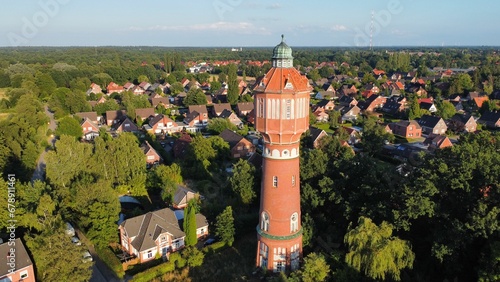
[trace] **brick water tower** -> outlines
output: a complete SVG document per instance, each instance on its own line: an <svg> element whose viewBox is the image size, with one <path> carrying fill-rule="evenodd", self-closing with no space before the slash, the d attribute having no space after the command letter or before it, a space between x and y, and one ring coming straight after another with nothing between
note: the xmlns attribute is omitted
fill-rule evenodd
<svg viewBox="0 0 500 282"><path fill-rule="evenodd" d="M256 265L274 272L298 269L300 260L302 256L302 234L300 201L299 156L300 137L309 127L309 100L311 88L306 77L302 75L293 66L292 49L285 43L282 35L282 41L273 49L272 67L258 84L254 91L255 115L255 128L262 134L264 142L260 207L259 216L260 220L257 230L258 243Z"/></svg>

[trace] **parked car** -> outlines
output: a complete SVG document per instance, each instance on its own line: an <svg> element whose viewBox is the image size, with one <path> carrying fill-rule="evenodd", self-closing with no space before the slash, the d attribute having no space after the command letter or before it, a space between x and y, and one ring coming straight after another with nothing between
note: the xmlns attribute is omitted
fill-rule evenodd
<svg viewBox="0 0 500 282"><path fill-rule="evenodd" d="M81 244L81 242L77 236L73 236L71 239L72 243L78 246L82 245Z"/></svg>
<svg viewBox="0 0 500 282"><path fill-rule="evenodd" d="M73 226L68 222L66 222L66 227L65 232L67 235L72 237L75 236L75 230Z"/></svg>
<svg viewBox="0 0 500 282"><path fill-rule="evenodd" d="M216 238L210 237L212 238L208 238L204 243L204 246L208 246L212 244L217 242L219 240Z"/></svg>
<svg viewBox="0 0 500 282"><path fill-rule="evenodd" d="M87 262L92 262L93 260L92 256L88 250L84 252L83 251L83 255L82 262L86 263Z"/></svg>

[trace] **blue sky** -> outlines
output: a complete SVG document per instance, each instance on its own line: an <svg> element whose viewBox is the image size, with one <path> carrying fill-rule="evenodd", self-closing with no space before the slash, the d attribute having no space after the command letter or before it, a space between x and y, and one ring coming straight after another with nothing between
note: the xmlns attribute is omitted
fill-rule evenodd
<svg viewBox="0 0 500 282"><path fill-rule="evenodd" d="M479 0L475 2L456 0L433 1L429 0L351 0L347 1L329 0L306 1L302 0L201 0L179 1L151 0L136 1L88 0L28 0L3 3L3 12L0 21L0 46L101 46L106 45L129 46L222 46L234 47L257 46L273 46L280 42L280 34L285 34L287 43L292 46L368 46L371 32L374 46L405 46L500 45L500 18L497 14L500 9L500 1ZM371 13L374 13L372 29Z"/></svg>

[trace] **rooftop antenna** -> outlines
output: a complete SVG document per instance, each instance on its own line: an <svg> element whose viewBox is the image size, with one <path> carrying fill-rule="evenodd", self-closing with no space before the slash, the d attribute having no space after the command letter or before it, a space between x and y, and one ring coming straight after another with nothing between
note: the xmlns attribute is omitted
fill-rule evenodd
<svg viewBox="0 0 500 282"><path fill-rule="evenodd" d="M374 16L374 12L372 9L371 13L371 17L370 30L370 47L369 45L371 52L373 49L373 28Z"/></svg>

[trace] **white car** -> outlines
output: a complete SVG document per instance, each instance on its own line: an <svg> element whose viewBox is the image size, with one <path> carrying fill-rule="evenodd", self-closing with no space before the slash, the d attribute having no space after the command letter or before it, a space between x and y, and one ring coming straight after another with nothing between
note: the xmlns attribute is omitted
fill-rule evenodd
<svg viewBox="0 0 500 282"><path fill-rule="evenodd" d="M83 251L83 255L82 262L86 263L87 262L92 262L93 260L92 256L89 251L85 251L84 253Z"/></svg>
<svg viewBox="0 0 500 282"><path fill-rule="evenodd" d="M72 225L68 222L66 222L66 227L65 232L67 235L72 237L75 236L75 230Z"/></svg>
<svg viewBox="0 0 500 282"><path fill-rule="evenodd" d="M71 238L72 243L78 246L82 245L81 244L81 242L78 237L74 236Z"/></svg>

